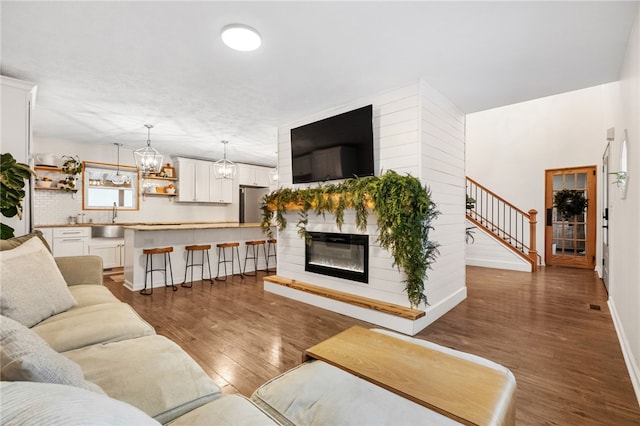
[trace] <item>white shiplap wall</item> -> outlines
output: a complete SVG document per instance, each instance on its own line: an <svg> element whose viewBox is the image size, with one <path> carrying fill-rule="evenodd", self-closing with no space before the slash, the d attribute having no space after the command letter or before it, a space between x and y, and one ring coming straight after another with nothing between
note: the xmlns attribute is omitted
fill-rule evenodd
<svg viewBox="0 0 640 426"><path fill-rule="evenodd" d="M265 282L265 289L399 331L413 335L457 304L466 297L464 246L464 116L447 100L423 82L417 83L344 105L283 126L279 130L279 162L281 185L291 187L290 129L302 125L373 103L374 159L377 171L393 170L402 174L409 173L418 177L432 189L433 199L439 204L442 214L434 225L438 228L432 236L441 243L441 253L425 284L429 304L426 317L414 322L306 294ZM363 284L304 271L304 241L298 237L296 228L297 216L296 212L287 214L289 226L278 234L278 274L285 277L393 303L409 306L404 287L405 274L394 267L390 253L380 248L376 242L377 226L374 215L370 216L367 232L369 236L369 284ZM310 231L338 232L332 217L323 218L311 213L308 227ZM341 233L361 233L355 229L355 214L351 211L345 214L345 221Z"/></svg>

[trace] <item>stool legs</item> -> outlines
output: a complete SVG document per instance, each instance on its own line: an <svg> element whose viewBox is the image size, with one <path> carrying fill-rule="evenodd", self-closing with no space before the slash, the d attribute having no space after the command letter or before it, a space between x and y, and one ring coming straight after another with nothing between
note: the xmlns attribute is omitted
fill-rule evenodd
<svg viewBox="0 0 640 426"><path fill-rule="evenodd" d="M231 260L226 260L226 251L224 247L218 247L218 257L217 274L215 278L216 281L226 281L227 277L227 271L226 264L231 262L231 269L232 275L239 275L243 280L244 278L240 264L240 256L238 246L233 246L235 247L231 247ZM235 263L234 258L237 257L239 273L234 273L234 267ZM224 278L220 278L220 266L221 262L224 266ZM234 254L234 248L235 250L235 257ZM222 258L224 260L219 260Z"/></svg>
<svg viewBox="0 0 640 426"><path fill-rule="evenodd" d="M253 245L247 245L246 248L244 264L243 271L244 276L257 276L258 267L257 269L258 264L259 250L260 246L262 246L265 259L267 262L267 256L266 249L264 244L257 244ZM247 273L246 268L247 260L252 259L254 264L254 273ZM252 251L252 256L249 256L249 252L250 246Z"/></svg>
<svg viewBox="0 0 640 426"><path fill-rule="evenodd" d="M265 272L269 273L269 267L270 259L273 258L277 268L277 250L275 245L276 243L272 241L268 241L267 244L267 249Z"/></svg>
<svg viewBox="0 0 640 426"><path fill-rule="evenodd" d="M196 265L201 267L201 281L205 281L204 275L205 257L206 252L206 263L208 267L209 275L208 281L213 282L212 277L210 263L210 259L208 250L197 250L201 252L201 263L194 263L194 250L187 250L187 254L185 270L185 275L183 280L182 287L191 288L193 283L193 269ZM191 268L191 273L190 277L191 279L188 285L187 285L186 281L188 269ZM191 254L191 263L189 263L189 258Z"/></svg>
<svg viewBox="0 0 640 426"><path fill-rule="evenodd" d="M145 269L145 281L144 288L140 292L141 295L153 295L153 271L164 271L164 277L165 287L169 287L167 280L167 266L168 266L171 283L170 287L171 287L173 291L177 291L177 286L174 285L171 261L169 252L163 253L163 259L164 263L163 268L153 268L153 254L146 254ZM147 289L147 278L150 274L150 282L149 289Z"/></svg>

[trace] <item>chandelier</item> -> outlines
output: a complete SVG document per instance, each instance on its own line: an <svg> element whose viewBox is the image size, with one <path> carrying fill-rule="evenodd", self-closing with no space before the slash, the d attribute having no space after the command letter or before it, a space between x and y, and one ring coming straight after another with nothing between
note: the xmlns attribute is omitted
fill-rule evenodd
<svg viewBox="0 0 640 426"><path fill-rule="evenodd" d="M213 166L214 175L216 179L234 179L236 175L237 167L233 162L227 160L226 155L227 153L226 148L228 141L225 140L221 141L224 146L224 155L222 160L219 160L214 163Z"/></svg>
<svg viewBox="0 0 640 426"><path fill-rule="evenodd" d="M148 134L147 145L144 147L134 151L134 157L136 165L141 171L144 177L153 173L157 173L160 169L160 167L163 163L163 156L155 149L151 147L150 134L150 129L154 127L149 124L145 124L148 130Z"/></svg>

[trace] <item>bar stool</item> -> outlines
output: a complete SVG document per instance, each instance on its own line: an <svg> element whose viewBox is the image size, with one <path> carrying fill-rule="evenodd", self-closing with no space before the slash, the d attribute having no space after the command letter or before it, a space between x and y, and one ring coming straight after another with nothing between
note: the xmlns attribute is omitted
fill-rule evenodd
<svg viewBox="0 0 640 426"><path fill-rule="evenodd" d="M209 253L209 249L211 249L211 245L191 245L184 247L187 253L185 269L185 274L183 282L181 285L182 287L191 288L193 283L193 268L197 266L201 266L201 280L204 281L204 276L205 254L206 253L207 264L209 272L209 276L208 281L212 281L210 263ZM201 251L201 263L194 263L194 251ZM189 284L187 285L186 281L188 269L191 268L191 279ZM189 263L189 259L191 256L191 263Z"/></svg>
<svg viewBox="0 0 640 426"><path fill-rule="evenodd" d="M153 294L153 271L163 271L164 275L165 287L168 287L167 280L167 265L168 265L171 278L171 287L173 291L177 291L177 287L174 285L172 271L170 256L170 253L173 252L173 247L166 247L162 248L157 248L143 249L143 254L146 255L145 268L145 278L144 289L140 290L140 294L145 295L149 295ZM163 268L153 268L153 254L163 254ZM147 290L147 277L150 273L151 279L150 288Z"/></svg>
<svg viewBox="0 0 640 426"><path fill-rule="evenodd" d="M277 240L275 239L270 239L268 240L267 241L267 249L266 264L265 269L268 274L269 271L269 262L270 258L273 258L277 268Z"/></svg>
<svg viewBox="0 0 640 426"><path fill-rule="evenodd" d="M226 281L227 277L227 271L226 264L231 263L232 276L235 275L239 275L243 280L244 278L240 264L239 246L239 242L229 242L227 243L218 243L216 246L218 250L218 257L217 274L215 280L218 281ZM235 264L234 259L234 249L237 256L238 262L238 268L240 269L240 273L238 274L233 273ZM219 278L220 264L224 264L225 275L224 279ZM226 248L231 248L231 260L226 260Z"/></svg>
<svg viewBox="0 0 640 426"><path fill-rule="evenodd" d="M263 250L264 257L266 262L267 257L265 245L266 241L264 240L258 240L254 241L245 241L246 248L243 272L244 276L256 276L258 268L257 267L258 263L259 251L260 246L262 246ZM252 259L254 264L254 271L251 275L246 273L246 264L248 259ZM250 252L250 248L252 256L249 256Z"/></svg>

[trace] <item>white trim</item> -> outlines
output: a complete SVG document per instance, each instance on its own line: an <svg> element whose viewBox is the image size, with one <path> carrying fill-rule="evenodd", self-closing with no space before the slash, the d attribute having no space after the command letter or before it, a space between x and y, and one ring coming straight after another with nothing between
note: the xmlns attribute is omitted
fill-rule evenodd
<svg viewBox="0 0 640 426"><path fill-rule="evenodd" d="M614 325L620 344L623 355L625 361L638 403L640 404L640 368L636 363L630 346L627 338L626 338L622 324L618 316L613 300L609 297L608 303Z"/></svg>
<svg viewBox="0 0 640 426"><path fill-rule="evenodd" d="M481 267L499 269L516 271L527 272L532 272L532 268L530 263L526 261L518 262L511 262L499 260L484 258L486 259L471 258L467 257L466 262L466 266L477 266Z"/></svg>

